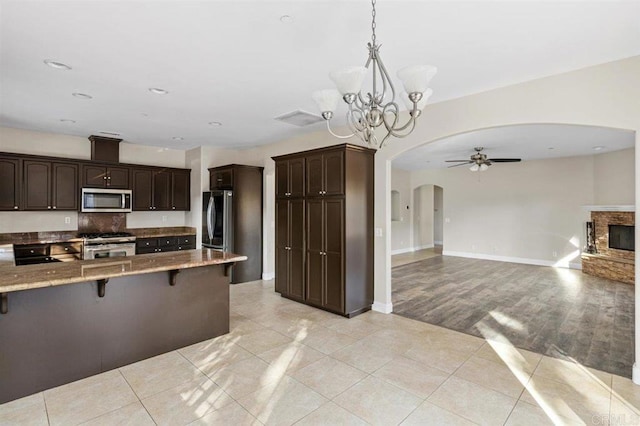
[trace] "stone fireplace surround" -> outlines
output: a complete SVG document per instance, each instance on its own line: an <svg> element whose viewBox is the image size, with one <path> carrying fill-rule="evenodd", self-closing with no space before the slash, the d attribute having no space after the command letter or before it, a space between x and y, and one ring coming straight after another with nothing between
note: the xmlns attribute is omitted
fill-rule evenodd
<svg viewBox="0 0 640 426"><path fill-rule="evenodd" d="M620 250L609 248L608 233L609 225L635 225L635 213L633 207L629 206L620 206L616 208L612 206L607 208L594 206L591 209L591 219L595 224L595 244L597 253L593 254L586 253L582 253L582 271L587 274L601 277L634 285L635 281L635 251Z"/></svg>

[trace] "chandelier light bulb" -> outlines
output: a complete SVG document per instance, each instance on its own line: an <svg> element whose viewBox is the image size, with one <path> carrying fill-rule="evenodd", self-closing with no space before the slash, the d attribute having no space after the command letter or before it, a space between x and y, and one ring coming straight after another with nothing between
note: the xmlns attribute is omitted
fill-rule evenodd
<svg viewBox="0 0 640 426"><path fill-rule="evenodd" d="M477 164L474 164L468 169L473 172L477 172L480 168L481 167Z"/></svg>
<svg viewBox="0 0 640 426"><path fill-rule="evenodd" d="M329 75L333 82L335 83L338 90L342 95L359 93L365 76L367 71L367 68L363 66L353 66L351 67L345 68L331 72Z"/></svg>
<svg viewBox="0 0 640 426"><path fill-rule="evenodd" d="M483 163L484 164L480 165L479 170L482 172L486 171L488 169L488 165Z"/></svg>
<svg viewBox="0 0 640 426"><path fill-rule="evenodd" d="M397 73L398 78L402 81L404 88L407 93L413 93L417 92L422 93L428 89L428 85L430 81L435 75L437 72L437 67L429 65L418 65L414 66L410 66L400 69Z"/></svg>
<svg viewBox="0 0 640 426"><path fill-rule="evenodd" d="M324 90L319 90L312 93L312 97L318 106L321 113L330 112L332 113L335 112L338 102L341 97L340 93L335 89L326 89Z"/></svg>

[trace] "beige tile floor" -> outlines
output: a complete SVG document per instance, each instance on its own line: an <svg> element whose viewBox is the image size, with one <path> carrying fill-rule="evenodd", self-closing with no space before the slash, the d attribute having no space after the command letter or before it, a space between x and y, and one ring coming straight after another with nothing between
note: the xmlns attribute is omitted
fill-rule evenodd
<svg viewBox="0 0 640 426"><path fill-rule="evenodd" d="M258 282L231 286L231 332L226 335L8 403L0 406L0 425L59 425L154 425L261 425L371 425L542 425L547 424L640 425L640 388L624 378L515 348L505 339L489 341L397 316L370 312L349 320L281 298L273 290L273 282Z"/></svg>

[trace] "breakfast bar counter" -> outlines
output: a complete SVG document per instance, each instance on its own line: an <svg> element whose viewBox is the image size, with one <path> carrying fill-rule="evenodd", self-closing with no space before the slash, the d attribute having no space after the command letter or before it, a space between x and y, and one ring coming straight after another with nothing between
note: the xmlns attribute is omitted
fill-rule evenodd
<svg viewBox="0 0 640 426"><path fill-rule="evenodd" d="M0 294L2 298L2 312L0 318L0 404L9 401L228 333L229 329L229 268L236 262L246 260L245 256L204 249L111 258L21 266L0 265Z"/></svg>

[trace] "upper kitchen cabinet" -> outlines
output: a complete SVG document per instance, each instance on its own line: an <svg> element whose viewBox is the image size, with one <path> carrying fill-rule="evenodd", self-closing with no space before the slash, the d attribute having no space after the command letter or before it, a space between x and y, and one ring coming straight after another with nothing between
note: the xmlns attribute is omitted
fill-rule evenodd
<svg viewBox="0 0 640 426"><path fill-rule="evenodd" d="M129 176L130 172L129 168L123 167L115 167L90 164L82 165L81 178L82 187L95 188L129 189L130 185Z"/></svg>
<svg viewBox="0 0 640 426"><path fill-rule="evenodd" d="M344 195L344 151L330 151L311 155L306 158L306 165L307 169L306 178L306 195L310 197L315 196L321 196Z"/></svg>
<svg viewBox="0 0 640 426"><path fill-rule="evenodd" d="M233 167L225 167L209 169L210 171L210 190L229 190L233 189L234 178L233 180L234 171Z"/></svg>
<svg viewBox="0 0 640 426"><path fill-rule="evenodd" d="M276 197L279 198L304 197L305 193L305 185L304 181L305 171L305 158L296 158L289 160L283 160L276 163Z"/></svg>
<svg viewBox="0 0 640 426"><path fill-rule="evenodd" d="M132 195L133 200L131 208L135 211L186 211L190 210L190 170L178 169L161 169L148 167L150 168L132 169L133 190Z"/></svg>
<svg viewBox="0 0 640 426"><path fill-rule="evenodd" d="M70 163L41 161L37 160L23 160L23 210L78 210L78 164Z"/></svg>
<svg viewBox="0 0 640 426"><path fill-rule="evenodd" d="M14 210L18 210L21 205L20 189L21 189L21 159L0 157L0 211Z"/></svg>

